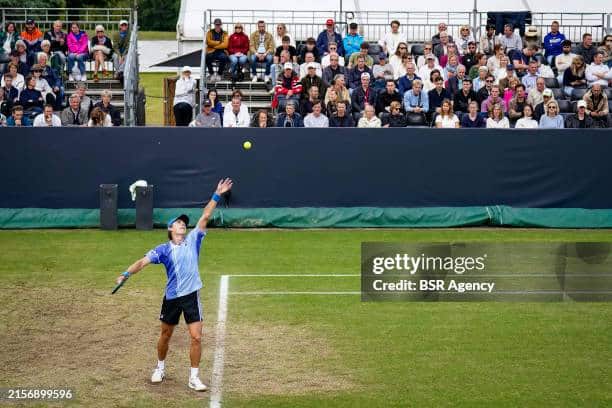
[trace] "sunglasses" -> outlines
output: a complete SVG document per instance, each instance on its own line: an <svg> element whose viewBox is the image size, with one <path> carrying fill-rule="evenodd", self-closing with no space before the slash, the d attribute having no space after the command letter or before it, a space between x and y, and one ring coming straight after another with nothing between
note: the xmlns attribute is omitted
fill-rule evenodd
<svg viewBox="0 0 612 408"><path fill-rule="evenodd" d="M399 47L399 49L407 49L407 47Z"/></svg>
<svg viewBox="0 0 612 408"><path fill-rule="evenodd" d="M486 83L492 83L495 81L491 80L486 80Z"/></svg>
<svg viewBox="0 0 612 408"><path fill-rule="evenodd" d="M235 29L241 29L244 27L240 26L235 26Z"/></svg>

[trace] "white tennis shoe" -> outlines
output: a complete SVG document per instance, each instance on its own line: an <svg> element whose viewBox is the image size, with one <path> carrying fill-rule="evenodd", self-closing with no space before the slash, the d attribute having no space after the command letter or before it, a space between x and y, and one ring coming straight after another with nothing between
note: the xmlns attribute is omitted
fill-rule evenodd
<svg viewBox="0 0 612 408"><path fill-rule="evenodd" d="M196 391L205 391L208 389L206 385L202 383L199 377L191 377L189 380L189 385L188 383L189 388L193 389Z"/></svg>
<svg viewBox="0 0 612 408"><path fill-rule="evenodd" d="M160 369L161 368L156 368L153 372L152 376L151 377L151 382L154 383L158 383L162 382L165 377L165 375L164 370Z"/></svg>

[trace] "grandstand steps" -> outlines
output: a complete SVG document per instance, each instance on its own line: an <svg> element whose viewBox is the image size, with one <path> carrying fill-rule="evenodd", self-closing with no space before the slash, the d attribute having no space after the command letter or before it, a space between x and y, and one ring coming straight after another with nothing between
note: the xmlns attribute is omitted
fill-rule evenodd
<svg viewBox="0 0 612 408"><path fill-rule="evenodd" d="M83 81L66 81L65 85L66 103L68 103L68 97L75 92L77 84L80 82L85 82L87 86L87 90L86 95L88 96L96 103L101 100L101 95L104 90L108 90L112 93L111 100L111 104L120 110L123 118L125 104L124 99L124 89L120 80L110 79L101 79L98 81L91 80Z"/></svg>
<svg viewBox="0 0 612 408"><path fill-rule="evenodd" d="M228 80L222 80L216 82L214 85L218 93L219 101L225 104L231 101L231 95L234 89L238 89L242 91L243 95L243 101L251 111L258 109L271 109L272 96L269 92L268 87L265 83L261 82L254 83L250 81L245 81L233 83Z"/></svg>

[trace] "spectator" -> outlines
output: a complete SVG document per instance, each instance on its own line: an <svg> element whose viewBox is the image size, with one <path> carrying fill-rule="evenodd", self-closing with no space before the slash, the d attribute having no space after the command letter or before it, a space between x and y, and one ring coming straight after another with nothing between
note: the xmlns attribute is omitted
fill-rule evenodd
<svg viewBox="0 0 612 408"><path fill-rule="evenodd" d="M508 75L508 71L509 71L508 67L512 67L510 70L514 71L514 65L509 63L509 60L507 56L503 55L500 60L500 66L495 71L491 71L494 76L497 84L500 84L501 80L505 79ZM506 82L506 86L502 88L502 90L508 87Z"/></svg>
<svg viewBox="0 0 612 408"><path fill-rule="evenodd" d="M435 122L435 128L460 128L460 122L457 116L454 114L452 104L448 98L442 101L440 112L436 117Z"/></svg>
<svg viewBox="0 0 612 408"><path fill-rule="evenodd" d="M273 123L272 122L272 116L268 111L264 109L260 109L254 116L251 122L250 127L263 128L267 128L272 127Z"/></svg>
<svg viewBox="0 0 612 408"><path fill-rule="evenodd" d="M480 37L480 52L488 56L492 56L495 55L494 47L499 41L495 35L495 25L491 24L486 25L486 30L485 34Z"/></svg>
<svg viewBox="0 0 612 408"><path fill-rule="evenodd" d="M89 40L86 32L81 30L78 23L72 21L71 26L71 31L67 36L68 59L68 64L67 68L69 76L69 81L78 80L76 81L86 80L86 75L85 62L89 54L88 47ZM78 68L78 74L74 75L74 67L76 61Z"/></svg>
<svg viewBox="0 0 612 408"><path fill-rule="evenodd" d="M495 103L490 106L489 116L486 122L486 128L510 128L508 118L504 116L502 107L500 103Z"/></svg>
<svg viewBox="0 0 612 408"><path fill-rule="evenodd" d="M476 94L472 89L472 81L468 78L464 78L461 83L461 90L454 94L453 103L453 107L456 112L460 113L464 113L468 112L469 106L472 101L477 102L477 98Z"/></svg>
<svg viewBox="0 0 612 408"><path fill-rule="evenodd" d="M468 106L468 113L463 115L461 121L460 126L463 128L486 128L486 122L483 116L479 114L478 109L478 103L475 101L471 101Z"/></svg>
<svg viewBox="0 0 612 408"><path fill-rule="evenodd" d="M229 36L222 26L222 19L216 18L213 23L214 27L207 32L206 37L206 64L210 81L214 82L221 80L226 65L229 60L228 55ZM214 61L218 64L217 74L214 73L213 66ZM256 72L254 72L254 78L256 78Z"/></svg>
<svg viewBox="0 0 612 408"><path fill-rule="evenodd" d="M460 55L464 55L469 52L468 48L468 44L471 42L475 44L475 40L473 35L472 35L470 27L467 25L463 25L460 29L460 34L456 42L458 50ZM475 52L475 46L474 49Z"/></svg>
<svg viewBox="0 0 612 408"><path fill-rule="evenodd" d="M9 115L10 110L12 106L12 103L5 98L5 92L3 88L0 88L0 112L4 117L5 120L7 115Z"/></svg>
<svg viewBox="0 0 612 408"><path fill-rule="evenodd" d="M223 126L223 122L224 108L218 97L218 91L214 88L210 88L208 91L207 95L207 99L211 101L212 105L212 112L214 112L218 114L220 118L221 122L221 126Z"/></svg>
<svg viewBox="0 0 612 408"><path fill-rule="evenodd" d="M524 84L517 84L515 90L515 94L508 104L508 115L511 122L513 122L523 118L524 114L524 107L528 105L530 107L531 115L533 115L533 108L527 102Z"/></svg>
<svg viewBox="0 0 612 408"><path fill-rule="evenodd" d="M316 62L321 62L321 56L316 44L315 38L310 37L305 41L305 46L301 49L300 54L298 57L298 63L302 63L306 62L306 53L312 53Z"/></svg>
<svg viewBox="0 0 612 408"><path fill-rule="evenodd" d="M330 86L332 82L336 75L340 75L345 76L347 72L346 67L339 65L340 58L337 54L331 53L326 57L329 57L330 62L329 66L323 69L323 73L322 80L326 87Z"/></svg>
<svg viewBox="0 0 612 408"><path fill-rule="evenodd" d="M76 94L72 94L69 98L69 106L64 109L60 114L60 118L63 126L86 126L88 121L88 112L82 109L80 97Z"/></svg>
<svg viewBox="0 0 612 408"><path fill-rule="evenodd" d="M364 73L366 73L371 76L371 71L369 67L365 63L365 59L360 55L357 59L357 63L355 67L349 70L348 77L348 84L350 89L353 90L357 88L361 85L361 78Z"/></svg>
<svg viewBox="0 0 612 408"><path fill-rule="evenodd" d="M244 33L242 23L236 23L234 26L234 33L229 37L227 49L229 54L230 70L233 82L241 81L243 79L242 68L247 64L247 56L249 53L249 37ZM280 52L279 54L279 60L280 58Z"/></svg>
<svg viewBox="0 0 612 408"><path fill-rule="evenodd" d="M443 31L438 34L439 38L439 42L436 46L435 44L433 52L437 58L441 59L442 56L448 54L448 47L451 42L452 42L449 38L449 34L445 31Z"/></svg>
<svg viewBox="0 0 612 408"><path fill-rule="evenodd" d="M454 75L457 69L460 64L459 56L454 52L454 46L449 46L449 53L447 56L443 56L442 60L445 60L445 64L443 68L443 76L447 81L450 77L449 72Z"/></svg>
<svg viewBox="0 0 612 408"><path fill-rule="evenodd" d="M20 93L25 87L25 81L24 76L17 72L17 65L13 63L8 63L8 70L7 74L11 76L12 80L12 84ZM4 77L3 77L1 85L5 87L5 81L6 73Z"/></svg>
<svg viewBox="0 0 612 408"><path fill-rule="evenodd" d="M476 78L473 79L473 88L475 92L479 92L480 90L486 86L486 80L489 75L490 75L488 70L486 66L480 66L478 70L478 74ZM492 74L493 80L494 83L494 78Z"/></svg>
<svg viewBox="0 0 612 408"><path fill-rule="evenodd" d="M223 127L249 127L250 119L247 106L242 103L240 95L234 95L231 100L230 106L226 106L224 110Z"/></svg>
<svg viewBox="0 0 612 408"><path fill-rule="evenodd" d="M37 83L37 79L33 76L28 76L25 81L27 85L25 89L20 93L20 98L19 103L23 108L27 116L32 116L36 114L42 113L44 102L41 92L35 89Z"/></svg>
<svg viewBox="0 0 612 408"><path fill-rule="evenodd" d="M97 107L92 110L89 121L87 123L87 127L113 127L109 116L100 108Z"/></svg>
<svg viewBox="0 0 612 408"><path fill-rule="evenodd" d="M450 93L443 87L444 81L441 77L435 79L435 88L428 92L429 110L430 114L436 113L440 113L441 109L442 102L446 99L451 99Z"/></svg>
<svg viewBox="0 0 612 408"><path fill-rule="evenodd" d="M541 46L542 42L539 36L538 29L535 25L531 25L526 28L524 36L524 47L531 47L538 48Z"/></svg>
<svg viewBox="0 0 612 408"><path fill-rule="evenodd" d="M513 80L520 83L522 82L519 79L515 74L515 72L513 64L507 64L505 71L505 77L500 79L499 78L499 82L500 90L504 90L510 87L510 82Z"/></svg>
<svg viewBox="0 0 612 408"><path fill-rule="evenodd" d="M346 102L341 100L337 102L336 108L337 108L336 112L330 117L329 122L329 127L354 127L355 125L353 118L347 110Z"/></svg>
<svg viewBox="0 0 612 408"><path fill-rule="evenodd" d="M384 91L378 94L377 102L376 107L376 113L379 114L382 112L389 112L390 104L395 101L402 103L403 97L396 89L395 82L391 79L387 79ZM412 82L411 87L412 89Z"/></svg>
<svg viewBox="0 0 612 408"><path fill-rule="evenodd" d="M325 111L329 119L337 112L337 103L344 100L346 108L350 106L350 100L348 101L341 99L338 95L335 89L332 87L327 90L324 102L325 106Z"/></svg>
<svg viewBox="0 0 612 408"><path fill-rule="evenodd" d="M551 24L551 28L549 33L544 37L544 45L545 55L547 59L549 65L553 65L556 56L560 55L563 51L563 44L566 40L566 38L563 34L559 32L559 25L558 21L553 21Z"/></svg>
<svg viewBox="0 0 612 408"><path fill-rule="evenodd" d="M398 101L393 101L390 106L390 113L387 115L383 115L381 123L382 127L386 128L405 127L408 125L405 114L401 112L401 105ZM413 85L413 91L414 91L417 86L416 81ZM408 91L406 94L412 93L412 91Z"/></svg>
<svg viewBox="0 0 612 408"><path fill-rule="evenodd" d="M563 84L563 79L564 73L571 65L573 61L576 56L571 50L572 44L570 40L564 40L562 44L562 52L555 57L554 62L554 66L556 66L558 73L557 77L559 84Z"/></svg>
<svg viewBox="0 0 612 408"><path fill-rule="evenodd" d="M312 112L312 107L315 102L321 99L321 93L318 86L310 86L307 92L307 99L302 99L300 106L300 115L304 118L310 113Z"/></svg>
<svg viewBox="0 0 612 408"><path fill-rule="evenodd" d="M523 104L522 117L519 118L516 123L515 128L527 128L534 129L540 127L537 121L533 119L533 108L528 104Z"/></svg>
<svg viewBox="0 0 612 408"><path fill-rule="evenodd" d="M271 34L266 31L265 23L262 19L257 22L258 30L252 33L250 37L251 68L252 72L252 82L257 82L257 63L265 63L265 73L264 82L268 82L271 80L270 75L270 69L273 61L274 47L274 40Z"/></svg>
<svg viewBox="0 0 612 408"><path fill-rule="evenodd" d="M559 113L559 108L557 102L554 100L550 100L546 105L546 114L542 115L539 121L539 128L548 129L560 129L564 128L564 124L563 117Z"/></svg>
<svg viewBox="0 0 612 408"><path fill-rule="evenodd" d="M397 47L395 53L390 57L389 62L393 68L394 72L394 79L396 80L400 78L404 73L405 75L404 66L402 60L404 56L408 55L407 46L406 42L400 42Z"/></svg>
<svg viewBox="0 0 612 408"><path fill-rule="evenodd" d="M16 31L15 23L11 22L7 22L5 26L5 30L0 32L0 72L4 72L2 65L10 61L10 55L15 49L16 41L20 39L19 35Z"/></svg>
<svg viewBox="0 0 612 408"><path fill-rule="evenodd" d="M439 70L437 69L433 69L430 74L428 79L427 77L423 82L423 91L427 93L435 88L435 83L438 78L442 78L442 77Z"/></svg>
<svg viewBox="0 0 612 408"><path fill-rule="evenodd" d="M121 20L119 23L119 30L114 35L112 41L114 46L112 54L114 69L114 79L119 79L123 78L126 60L129 51L130 41L129 25L127 20Z"/></svg>
<svg viewBox="0 0 612 408"><path fill-rule="evenodd" d="M391 31L386 33L381 41L383 45L383 50L386 54L391 55L395 54L398 46L407 36L399 31L400 23L397 19L390 22Z"/></svg>
<svg viewBox="0 0 612 408"><path fill-rule="evenodd" d="M286 25L283 23L280 23L276 24L276 33L274 39L276 48L277 47L282 43L284 37L288 37L289 39L289 45L295 49L296 48L296 44L295 40L292 35L288 32Z"/></svg>
<svg viewBox="0 0 612 408"><path fill-rule="evenodd" d="M402 97L406 91L410 90L414 81L418 79L419 80L422 78L415 74L416 68L415 64L412 62L408 62L406 65L406 75L401 77L398 82L398 87L399 93Z"/></svg>
<svg viewBox="0 0 612 408"><path fill-rule="evenodd" d="M193 118L193 109L195 105L196 80L191 77L191 68L188 66L184 66L181 70L181 75L176 82L173 109L175 118L176 126L188 126Z"/></svg>
<svg viewBox="0 0 612 408"><path fill-rule="evenodd" d="M291 100L296 104L298 103L302 92L302 86L297 75L293 71L293 65L290 63L285 63L283 73L279 78L274 89L275 91L272 106L274 108L278 107L281 111L285 109L286 103Z"/></svg>
<svg viewBox="0 0 612 408"><path fill-rule="evenodd" d="M488 72L492 73L495 71L492 71L488 68L487 63L487 58L485 54L477 54L477 63L471 67L470 72L469 70L468 75L473 81L480 76L480 71L484 69L486 74Z"/></svg>
<svg viewBox="0 0 612 408"><path fill-rule="evenodd" d="M43 34L40 30L36 25L34 20L30 18L26 20L25 26L25 30L21 32L20 38L26 43L27 49L28 54L32 53L36 53L41 51L41 43L43 39Z"/></svg>
<svg viewBox="0 0 612 408"><path fill-rule="evenodd" d="M370 105L374 107L376 103L377 95L376 90L370 86L370 74L364 72L361 76L361 83L360 87L356 88L353 93L351 98L352 100L352 106L351 111L356 122L361 115L366 105Z"/></svg>
<svg viewBox="0 0 612 408"><path fill-rule="evenodd" d="M4 92L4 98L7 103L8 101L8 107L9 112L12 108L12 106L18 103L19 97L19 90L13 84L13 75L7 72L2 78L1 88ZM8 111L4 114L8 116Z"/></svg>
<svg viewBox="0 0 612 408"><path fill-rule="evenodd" d="M81 109L86 112L88 118L93 108L93 102L90 97L86 95L87 89L87 84L84 82L78 82L76 85L76 93L80 99Z"/></svg>
<svg viewBox="0 0 612 408"><path fill-rule="evenodd" d="M429 54L426 58L426 65L420 68L418 72L418 76L421 78L430 78L430 75L433 70L438 70L441 76L443 71L443 70L440 66L435 64L435 59L433 54Z"/></svg>
<svg viewBox="0 0 612 408"><path fill-rule="evenodd" d="M31 127L32 123L29 118L25 116L23 107L21 105L17 105L12 108L12 115L7 119L6 124L9 127Z"/></svg>
<svg viewBox="0 0 612 408"><path fill-rule="evenodd" d="M2 113L0 111L0 127L6 127L7 125L7 120L6 116Z"/></svg>
<svg viewBox="0 0 612 408"><path fill-rule="evenodd" d="M485 85L478 90L477 93L477 97L478 101L482 108L482 103L491 95L492 89L493 86L495 81L493 75L489 74L487 74L485 81Z"/></svg>
<svg viewBox="0 0 612 408"><path fill-rule="evenodd" d="M271 76L275 83L277 83L283 73L285 64L290 63L294 72L299 73L300 69L299 65L291 62L290 52L286 51L281 51L280 55L280 59L278 64L274 64L271 68ZM275 89L273 87L270 93L273 94Z"/></svg>
<svg viewBox="0 0 612 408"><path fill-rule="evenodd" d="M293 128L298 127L304 127L303 121L301 115L296 112L296 108L297 104L292 101L288 101L285 107L285 111L280 113L277 118L276 127L289 127Z"/></svg>
<svg viewBox="0 0 612 408"><path fill-rule="evenodd" d="M381 121L375 114L375 110L373 106L369 104L367 104L364 109L364 115L359 119L357 127L362 128L381 128Z"/></svg>
<svg viewBox="0 0 612 408"><path fill-rule="evenodd" d="M57 58L56 70L58 67L57 73L61 72L61 68L65 66L68 53L67 40L67 34L62 30L63 24L61 20L56 20L53 24L53 28L44 34L44 40L49 41L49 50L45 51L41 44L43 51L50 53L49 60L53 66L53 57Z"/></svg>
<svg viewBox="0 0 612 408"><path fill-rule="evenodd" d="M222 127L220 117L218 113L212 111L213 104L211 100L207 99L203 101L202 112L196 116L194 126L197 127L214 128L218 128Z"/></svg>
<svg viewBox="0 0 612 408"><path fill-rule="evenodd" d="M282 38L280 45L276 49L274 57L274 63L277 64L280 60L280 55L283 50L289 52L291 62L297 63L297 49L291 45L290 37L286 36ZM313 60L314 62L314 55Z"/></svg>
<svg viewBox="0 0 612 408"><path fill-rule="evenodd" d="M524 85L528 93L531 89L535 88L537 79L539 78L538 71L538 67L537 62L533 60L529 62L527 73L522 77L521 81L523 85Z"/></svg>
<svg viewBox="0 0 612 408"><path fill-rule="evenodd" d="M537 104L534 109L534 118L539 121L540 120L542 116L546 114L546 106L547 108L549 102L554 100L554 96L551 90L549 89L545 89L542 93L542 102Z"/></svg>
<svg viewBox="0 0 612 408"><path fill-rule="evenodd" d="M35 89L41 93L44 103L54 105L56 101L56 96L53 92L53 90L49 84L42 76L42 67L37 64L32 67L32 75L35 80Z"/></svg>
<svg viewBox="0 0 612 408"><path fill-rule="evenodd" d="M596 127L592 117L587 114L586 110L587 106L587 102L585 100L581 100L577 102L577 113L574 114L567 117L565 121L565 128L591 128Z"/></svg>
<svg viewBox="0 0 612 408"><path fill-rule="evenodd" d="M54 70L47 64L48 60L48 55L42 52L38 54L38 64L41 68L41 78L45 79L51 88L54 95L56 99L56 103L55 105L58 110L61 110L62 100L63 102L63 88L61 80L56 74Z"/></svg>
<svg viewBox="0 0 612 408"><path fill-rule="evenodd" d="M343 46L343 41L342 37L339 33L335 32L335 23L333 19L327 19L326 24L326 29L319 34L316 42L316 46L321 56L327 55L329 53L328 44L331 42L335 42L338 47L338 54L344 57L345 53Z"/></svg>
<svg viewBox="0 0 612 408"><path fill-rule="evenodd" d="M28 67L27 71L25 68L21 68L21 64L20 66L20 72L24 73L24 76L28 76L29 72L29 66L33 65L34 53L29 54L27 51L27 47L24 41L21 39L16 42L15 49L16 56L18 57L18 62Z"/></svg>
<svg viewBox="0 0 612 408"><path fill-rule="evenodd" d="M598 83L594 83L588 92L584 95L583 100L587 103L586 113L592 117L595 127L604 128L609 127L608 120L608 115L609 111L608 100L606 94L602 92L602 86Z"/></svg>
<svg viewBox="0 0 612 408"><path fill-rule="evenodd" d="M417 113L422 114L425 120L425 116L429 111L429 101L428 94L422 90L423 86L422 81L418 80L415 80L412 85L412 89L406 92L403 97L404 106L405 112Z"/></svg>
<svg viewBox="0 0 612 408"><path fill-rule="evenodd" d="M504 101L500 96L500 91L498 85L492 85L491 90L490 96L481 103L481 112L487 112L491 110L491 105L500 105L503 114L507 111L507 108Z"/></svg>
<svg viewBox="0 0 612 408"><path fill-rule="evenodd" d="M463 53L462 63L465 67L467 73L469 73L471 67L477 64L477 49L475 41L469 41L467 52Z"/></svg>
<svg viewBox="0 0 612 408"><path fill-rule="evenodd" d="M364 42L364 38L358 32L358 27L357 23L353 22L349 24L349 30L348 34L344 37L343 42L343 47L346 55L351 56L355 53L357 53L360 51L360 47Z"/></svg>
<svg viewBox="0 0 612 408"><path fill-rule="evenodd" d="M322 69L320 63L316 62L313 54L309 52L305 56L305 62L300 65L299 77L301 79L308 75L309 66L313 66L315 70L315 75L320 78L322 75Z"/></svg>
<svg viewBox="0 0 612 408"><path fill-rule="evenodd" d="M524 89L524 85L523 85L519 82L518 78L514 77L512 77L509 81L509 86L504 90L503 90L500 85L500 94L502 94L502 98L504 101L505 105L509 108L509 104L512 99L513 99L517 92L516 91L518 85L522 85ZM526 95L525 93L525 97L526 99Z"/></svg>
<svg viewBox="0 0 612 408"><path fill-rule="evenodd" d="M431 42L425 42L423 46L423 55L419 56L416 62L417 67L417 71L421 69L427 63L426 60L427 56L432 55L434 56L434 65L439 66L440 64L438 59L433 53L433 46Z"/></svg>
<svg viewBox="0 0 612 408"><path fill-rule="evenodd" d="M543 94L545 90L550 92L546 92L552 97L552 91L545 89L545 82L544 78L538 78L536 81L536 87L531 89L528 93L528 97L527 101L531 106L536 106L543 101Z"/></svg>
<svg viewBox="0 0 612 408"><path fill-rule="evenodd" d="M586 67L585 76L589 87L595 84L598 84L603 87L607 87L612 79L612 73L607 65L603 64L604 53L597 51L594 56L592 63Z"/></svg>
<svg viewBox="0 0 612 408"><path fill-rule="evenodd" d="M33 124L34 127L61 127L62 125L60 118L54 114L53 105L47 103L44 107L43 112L35 117Z"/></svg>
<svg viewBox="0 0 612 408"><path fill-rule="evenodd" d="M387 61L386 55L383 51L379 55L379 62L373 66L372 70L373 78L373 87L377 90L381 90L385 88L386 80L389 79L394 80L394 72L393 68Z"/></svg>
<svg viewBox="0 0 612 408"><path fill-rule="evenodd" d="M592 35L589 33L584 33L582 37L582 42L576 49L576 54L582 56L587 66L593 62L593 58L597 50L592 43Z"/></svg>
<svg viewBox="0 0 612 408"><path fill-rule="evenodd" d="M341 100L345 101L347 105L346 108L350 111L351 104L351 100L350 93L345 84L345 77L342 75L337 75L333 81L332 86L337 96L337 101ZM328 116L332 116L328 109L327 112ZM328 102L328 98L326 96L326 103ZM329 87L328 90L329 93ZM327 96L327 91L326 94Z"/></svg>
<svg viewBox="0 0 612 408"><path fill-rule="evenodd" d="M118 108L111 104L112 94L110 90L103 90L101 93L101 101L95 104L93 108L100 108L107 116L111 122L111 126L121 126L121 114Z"/></svg>
<svg viewBox="0 0 612 408"><path fill-rule="evenodd" d="M329 121L326 115L322 114L322 102L319 100L314 100L312 103L312 112L305 116L304 121L304 127L313 127L320 128L329 127Z"/></svg>
<svg viewBox="0 0 612 408"><path fill-rule="evenodd" d="M372 57L368 55L369 49L369 43L363 42L360 46L359 51L351 54L350 55L348 67L350 69L354 67L356 63L359 58L363 58L365 63L370 69L373 67L374 61Z"/></svg>
<svg viewBox="0 0 612 408"><path fill-rule="evenodd" d="M585 88L587 83L585 72L586 74L585 64L582 56L576 55L573 59L571 64L569 68L564 71L562 84L565 96L571 97L574 88Z"/></svg>
<svg viewBox="0 0 612 408"><path fill-rule="evenodd" d="M459 65L456 70L456 74L451 76L447 81L445 85L446 89L447 89L454 99L454 97L457 93L461 91L463 85L462 85L464 81L469 80L471 86L472 82L466 75L466 69L464 65Z"/></svg>
<svg viewBox="0 0 612 408"><path fill-rule="evenodd" d="M515 51L519 51L523 49L523 43L520 35L514 32L514 27L510 24L504 24L504 32L498 38L499 43L505 51L508 56L513 60L513 55L512 55Z"/></svg>
<svg viewBox="0 0 612 408"><path fill-rule="evenodd" d="M433 36L432 37L431 42L433 47L434 47L441 43L441 33L444 32L448 34L447 31L447 27L446 23L442 22L441 21L438 25L438 33ZM448 42L453 42L453 40L452 36L448 36Z"/></svg>
<svg viewBox="0 0 612 408"><path fill-rule="evenodd" d="M331 42L328 46L329 50L329 53L322 58L321 61L321 65L322 69L324 69L331 65L331 56L334 55L336 56L338 61L338 65L344 67L345 63L345 62L344 58L338 55L337 50L337 45L335 42Z"/></svg>
<svg viewBox="0 0 612 408"><path fill-rule="evenodd" d="M600 46L597 50L604 53L604 58L603 62L611 68L612 68L612 34L609 34L605 35Z"/></svg>
<svg viewBox="0 0 612 408"><path fill-rule="evenodd" d="M307 74L301 79L300 83L302 87L302 95L304 100L308 97L310 88L314 86L319 90L322 90L323 95L325 91L325 86L321 78L317 73L317 63L313 62L309 62L307 65ZM318 100L318 94L317 97Z"/></svg>

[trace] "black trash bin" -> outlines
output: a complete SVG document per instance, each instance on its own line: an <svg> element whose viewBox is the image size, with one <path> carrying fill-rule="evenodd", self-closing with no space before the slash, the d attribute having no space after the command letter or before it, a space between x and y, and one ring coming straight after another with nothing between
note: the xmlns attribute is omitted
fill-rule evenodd
<svg viewBox="0 0 612 408"><path fill-rule="evenodd" d="M118 184L102 184L99 186L100 208L100 228L103 230L116 230L118 227L117 206L118 192Z"/></svg>
<svg viewBox="0 0 612 408"><path fill-rule="evenodd" d="M149 185L145 187L136 187L136 229L141 230L151 230L153 227L153 185Z"/></svg>

